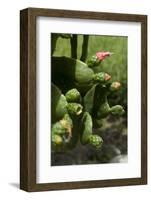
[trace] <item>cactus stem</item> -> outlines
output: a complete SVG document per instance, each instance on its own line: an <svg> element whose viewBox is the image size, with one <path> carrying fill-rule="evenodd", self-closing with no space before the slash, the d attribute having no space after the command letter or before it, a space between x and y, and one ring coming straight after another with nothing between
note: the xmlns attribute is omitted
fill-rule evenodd
<svg viewBox="0 0 151 200"><path fill-rule="evenodd" d="M75 34L74 33L70 40L71 46L71 57L77 59L77 35Z"/></svg>
<svg viewBox="0 0 151 200"><path fill-rule="evenodd" d="M84 62L85 62L86 58L87 58L88 50L88 44L89 36L88 35L84 35L83 38L82 50L82 54L80 60Z"/></svg>

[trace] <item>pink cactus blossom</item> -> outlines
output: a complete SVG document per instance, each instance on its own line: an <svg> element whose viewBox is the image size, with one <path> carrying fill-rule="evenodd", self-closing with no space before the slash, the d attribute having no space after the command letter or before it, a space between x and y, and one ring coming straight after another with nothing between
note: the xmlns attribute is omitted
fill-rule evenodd
<svg viewBox="0 0 151 200"><path fill-rule="evenodd" d="M113 53L109 52L97 52L96 54L97 58L101 61L105 59L106 57L111 55Z"/></svg>

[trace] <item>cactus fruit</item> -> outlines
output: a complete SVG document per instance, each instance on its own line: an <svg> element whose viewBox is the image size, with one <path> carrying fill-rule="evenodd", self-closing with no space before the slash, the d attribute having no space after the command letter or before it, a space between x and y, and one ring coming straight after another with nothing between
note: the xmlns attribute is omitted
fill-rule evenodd
<svg viewBox="0 0 151 200"><path fill-rule="evenodd" d="M119 90L120 86L121 88L121 83L116 81L117 82L112 82L112 84L110 86L110 91L115 91Z"/></svg>
<svg viewBox="0 0 151 200"><path fill-rule="evenodd" d="M70 115L78 116L79 115L82 113L83 106L81 104L75 103L68 103L67 108L68 111Z"/></svg>
<svg viewBox="0 0 151 200"><path fill-rule="evenodd" d="M65 96L68 103L69 102L74 102L79 103L81 100L81 96L79 91L75 88L73 89L72 89L66 92Z"/></svg>
<svg viewBox="0 0 151 200"><path fill-rule="evenodd" d="M107 80L108 82L111 78L112 77L108 74L104 72L99 72L101 73L96 73L93 78L94 81L101 83L107 83Z"/></svg>
<svg viewBox="0 0 151 200"><path fill-rule="evenodd" d="M96 135L91 135L89 138L89 144L90 144L97 149L100 149L102 147L103 141L103 140L100 136Z"/></svg>
<svg viewBox="0 0 151 200"><path fill-rule="evenodd" d="M93 66L98 66L100 64L100 60L98 59L96 55L94 55L91 57L92 58L87 61L87 65L91 68L95 67Z"/></svg>

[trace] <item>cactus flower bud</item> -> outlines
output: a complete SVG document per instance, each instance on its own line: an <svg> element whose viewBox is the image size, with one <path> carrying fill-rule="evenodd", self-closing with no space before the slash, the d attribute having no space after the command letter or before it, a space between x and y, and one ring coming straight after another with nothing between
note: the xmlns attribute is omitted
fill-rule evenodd
<svg viewBox="0 0 151 200"><path fill-rule="evenodd" d="M96 148L96 149L100 149L103 143L103 142L102 138L98 135L90 135L89 138L89 144L90 144Z"/></svg>
<svg viewBox="0 0 151 200"><path fill-rule="evenodd" d="M94 55L89 59L87 63L89 67L94 67L100 64L101 62L102 61L107 57L113 54L114 53L108 52L96 52L96 55Z"/></svg>
<svg viewBox="0 0 151 200"><path fill-rule="evenodd" d="M114 53L108 52L97 52L96 55L100 62L101 61L105 59L105 58L113 54Z"/></svg>
<svg viewBox="0 0 151 200"><path fill-rule="evenodd" d="M79 92L76 88L69 90L65 95L67 101L70 102L80 102L81 96Z"/></svg>
<svg viewBox="0 0 151 200"><path fill-rule="evenodd" d="M109 74L105 73L104 77L105 81L107 81L111 79L111 76Z"/></svg>
<svg viewBox="0 0 151 200"><path fill-rule="evenodd" d="M125 112L123 108L121 105L116 105L112 107L111 108L111 113L114 115L121 115L125 113Z"/></svg>
<svg viewBox="0 0 151 200"><path fill-rule="evenodd" d="M101 73L96 73L94 76L93 80L97 82L104 83L110 80L111 78L112 77L108 74L104 72L99 72Z"/></svg>
<svg viewBox="0 0 151 200"><path fill-rule="evenodd" d="M87 65L90 67L93 67L99 65L100 63L100 61L96 55L94 55L87 61Z"/></svg>
<svg viewBox="0 0 151 200"><path fill-rule="evenodd" d="M121 87L121 83L119 82L113 82L110 87L111 92L112 91L116 91Z"/></svg>
<svg viewBox="0 0 151 200"><path fill-rule="evenodd" d="M68 109L69 114L73 115L77 115L77 116L81 114L83 109L83 106L81 104L75 103L68 103L67 109Z"/></svg>

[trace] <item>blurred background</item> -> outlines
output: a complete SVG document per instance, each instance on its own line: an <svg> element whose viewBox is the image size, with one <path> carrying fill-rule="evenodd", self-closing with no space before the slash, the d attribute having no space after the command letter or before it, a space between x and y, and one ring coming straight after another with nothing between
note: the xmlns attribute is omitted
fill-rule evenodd
<svg viewBox="0 0 151 200"><path fill-rule="evenodd" d="M124 36L105 36L89 35L88 53L87 60L91 58L96 52L101 51L108 51L114 53L112 55L101 62L101 67L102 71L109 73L112 77L112 81L118 81L121 83L121 87L119 91L112 93L108 96L108 100L111 107L112 106L118 104L122 105L125 110L125 114L119 117L111 115L103 120L103 126L100 128L93 131L102 137L104 142L102 148L99 150L93 149L91 146L87 145L84 146L79 143L74 149L67 152L57 152L51 151L51 165L55 166L62 165L86 164L109 163L127 162L127 50L128 38ZM66 56L71 57L70 39L64 39L59 37L57 41L55 51L53 52L53 56ZM78 59L80 59L82 48L83 36L78 34L78 52L77 50ZM51 42L55 38L56 34L51 34Z"/></svg>

